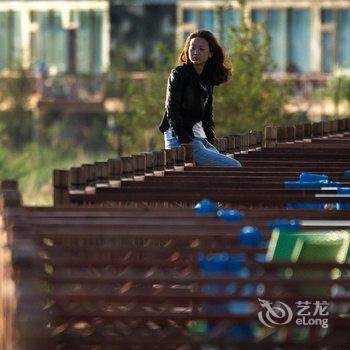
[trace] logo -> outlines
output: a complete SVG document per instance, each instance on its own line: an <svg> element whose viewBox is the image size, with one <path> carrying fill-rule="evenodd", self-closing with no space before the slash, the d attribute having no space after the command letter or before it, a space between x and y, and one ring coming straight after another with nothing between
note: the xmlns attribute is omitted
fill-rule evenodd
<svg viewBox="0 0 350 350"><path fill-rule="evenodd" d="M291 308L286 304L282 302L276 302L273 306L270 301L262 299L258 299L262 308L265 310L258 313L258 317L261 323L267 327L273 328L277 325L282 325L287 324L291 321L293 317L293 313Z"/></svg>
<svg viewBox="0 0 350 350"><path fill-rule="evenodd" d="M295 324L301 326L320 326L323 328L328 328L328 317L329 313L328 308L330 304L326 301L317 301L313 302L307 301L296 301L293 310L290 306L280 301L276 301L273 305L271 301L258 298L258 300L263 310L258 312L259 321L268 328L275 328L276 326L285 325L291 322L295 315Z"/></svg>

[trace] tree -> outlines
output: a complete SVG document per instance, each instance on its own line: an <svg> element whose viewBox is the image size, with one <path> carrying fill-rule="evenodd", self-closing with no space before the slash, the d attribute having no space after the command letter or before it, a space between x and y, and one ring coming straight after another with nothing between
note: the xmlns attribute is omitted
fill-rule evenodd
<svg viewBox="0 0 350 350"><path fill-rule="evenodd" d="M0 138L4 147L8 147L14 149L19 149L32 139L32 113L30 112L28 107L29 99L33 91L33 82L28 71L22 68L17 69L15 76L3 79L0 83L0 105L4 104L6 107L5 111L1 111L0 116L0 123L2 126L0 129Z"/></svg>
<svg viewBox="0 0 350 350"><path fill-rule="evenodd" d="M144 141L146 149L150 150L163 147L163 139L161 134L159 131L158 126L164 113L164 103L166 95L166 86L167 78L176 61L174 53L169 51L164 44L158 43L155 47L153 55L154 68L148 72L147 79L144 89L140 94L136 95L134 100L135 104L136 112L139 117L139 125L144 133Z"/></svg>
<svg viewBox="0 0 350 350"><path fill-rule="evenodd" d="M132 74L129 73L130 78L119 79L114 82L113 94L121 99L123 106L122 111L117 112L110 117L111 127L108 133L108 142L113 145L119 155L149 150L159 149L163 147L163 139L161 134L158 129L158 125L164 112L164 103L166 91L166 83L168 75L175 62L174 54L167 49L164 44L158 43L154 49L153 60L154 66L152 70L143 72L144 78L138 81L132 80Z"/></svg>
<svg viewBox="0 0 350 350"><path fill-rule="evenodd" d="M240 0L241 10L241 19L239 27L232 27L230 35L230 59L233 65L233 75L230 81L215 91L215 101L214 110L219 132L226 134L247 131L252 129L256 130L260 130L270 123L274 123L282 118L283 114L283 109L287 96L287 88L283 85L269 78L267 73L273 71L274 65L269 54L269 38L267 34L266 28L260 25L248 24L245 16L246 4L246 0Z"/></svg>

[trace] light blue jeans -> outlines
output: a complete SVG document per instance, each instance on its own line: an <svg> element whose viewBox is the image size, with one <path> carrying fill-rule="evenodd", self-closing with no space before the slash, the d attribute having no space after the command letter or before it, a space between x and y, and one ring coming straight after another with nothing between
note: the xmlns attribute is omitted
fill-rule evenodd
<svg viewBox="0 0 350 350"><path fill-rule="evenodd" d="M241 167L240 162L232 158L219 153L219 151L211 144L207 140L207 139L195 137L191 143L193 146L193 151L194 161L200 166L212 166L235 167ZM165 140L165 149L172 149L181 146L181 144L175 137L169 140Z"/></svg>

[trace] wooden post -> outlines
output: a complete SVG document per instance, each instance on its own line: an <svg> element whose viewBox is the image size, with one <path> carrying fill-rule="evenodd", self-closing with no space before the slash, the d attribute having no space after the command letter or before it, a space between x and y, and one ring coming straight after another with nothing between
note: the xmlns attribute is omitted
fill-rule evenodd
<svg viewBox="0 0 350 350"><path fill-rule="evenodd" d="M69 193L68 189L69 171L65 170L61 170L55 169L53 172L53 204L55 207L58 206L65 205L69 204Z"/></svg>
<svg viewBox="0 0 350 350"><path fill-rule="evenodd" d="M234 148L234 152L235 154L239 154L241 153L242 137L241 135L234 135L234 143L235 147Z"/></svg>
<svg viewBox="0 0 350 350"><path fill-rule="evenodd" d="M175 159L174 170L177 171L182 171L184 170L185 162L185 148L182 146L175 148Z"/></svg>
<svg viewBox="0 0 350 350"><path fill-rule="evenodd" d="M81 190L88 194L92 194L96 193L97 177L97 168L96 163L94 164L83 164L80 168L78 175L78 183L81 184L77 187L81 187Z"/></svg>
<svg viewBox="0 0 350 350"><path fill-rule="evenodd" d="M338 121L337 130L337 134L340 136L344 136L344 121L343 119L339 119Z"/></svg>
<svg viewBox="0 0 350 350"><path fill-rule="evenodd" d="M306 141L310 141L312 136L312 130L311 123L305 123L304 126L304 140Z"/></svg>
<svg viewBox="0 0 350 350"><path fill-rule="evenodd" d="M17 239L15 234L11 246L12 280L15 288L14 292L14 296L16 300L13 320L13 339L14 349L28 350L41 349L51 349L50 338L46 325L48 324L48 316L45 311L45 292L46 288L43 273L37 248L33 240L22 238Z"/></svg>
<svg viewBox="0 0 350 350"><path fill-rule="evenodd" d="M345 118L344 121L344 135L349 135L350 133L350 118Z"/></svg>
<svg viewBox="0 0 350 350"><path fill-rule="evenodd" d="M302 124L300 124L295 126L295 140L296 142L300 142L303 141L304 137L304 125Z"/></svg>
<svg viewBox="0 0 350 350"><path fill-rule="evenodd" d="M193 151L193 145L191 144L183 144L183 146L185 150L185 166L194 166Z"/></svg>
<svg viewBox="0 0 350 350"><path fill-rule="evenodd" d="M165 171L170 171L174 169L175 154L175 150L173 149L164 149L165 155Z"/></svg>
<svg viewBox="0 0 350 350"><path fill-rule="evenodd" d="M245 135L241 135L241 153L246 154L249 152L249 134L243 134Z"/></svg>
<svg viewBox="0 0 350 350"><path fill-rule="evenodd" d="M234 155L235 143L235 139L234 135L229 135L227 138L227 151L229 156L233 157Z"/></svg>
<svg viewBox="0 0 350 350"><path fill-rule="evenodd" d="M86 179L86 175L82 167L71 167L69 171L69 192L73 193L77 193L82 194L80 193L85 193Z"/></svg>
<svg viewBox="0 0 350 350"><path fill-rule="evenodd" d="M328 121L324 121L322 122L323 124L323 138L327 138L329 136L330 130L330 122Z"/></svg>
<svg viewBox="0 0 350 350"><path fill-rule="evenodd" d="M294 143L295 141L296 129L294 125L293 126L291 125L292 126L287 126L286 129L286 142L289 143Z"/></svg>
<svg viewBox="0 0 350 350"><path fill-rule="evenodd" d="M337 135L338 131L338 121L336 120L331 120L330 123L330 135L334 136Z"/></svg>
<svg viewBox="0 0 350 350"><path fill-rule="evenodd" d="M257 133L255 131L251 131L249 134L249 151L255 151L257 146Z"/></svg>
<svg viewBox="0 0 350 350"><path fill-rule="evenodd" d="M48 324L47 315L45 311L45 289L42 269L37 249L33 240L14 230L14 224L6 214L13 208L20 211L21 205L21 196L17 190L17 181L5 180L0 183L0 199L1 203L0 214L2 218L0 228L0 348L5 350L19 350L52 349L46 325Z"/></svg>
<svg viewBox="0 0 350 350"><path fill-rule="evenodd" d="M146 169L146 155L144 154L139 154L135 155L132 155L134 172L134 180L137 181L144 181L145 177Z"/></svg>
<svg viewBox="0 0 350 350"><path fill-rule="evenodd" d="M94 170L96 181L95 179L95 184L96 188L99 187L108 187L109 183L108 182L108 163L103 161L104 162L95 162L94 165Z"/></svg>
<svg viewBox="0 0 350 350"><path fill-rule="evenodd" d="M287 141L287 127L285 126L277 126L277 143L286 143Z"/></svg>
<svg viewBox="0 0 350 350"><path fill-rule="evenodd" d="M119 159L108 159L107 163L108 163L107 167L109 184L110 187L116 188L121 186L122 164L122 161Z"/></svg>
<svg viewBox="0 0 350 350"><path fill-rule="evenodd" d="M256 150L259 151L262 149L263 141L263 132L261 131L257 131L256 134Z"/></svg>
<svg viewBox="0 0 350 350"><path fill-rule="evenodd" d="M268 148L272 148L276 147L277 143L277 127L275 126L268 126L266 127L265 128L265 147Z"/></svg>
<svg viewBox="0 0 350 350"><path fill-rule="evenodd" d="M154 175L157 176L163 176L165 172L165 151L163 150L159 151L153 151L154 161Z"/></svg>
<svg viewBox="0 0 350 350"><path fill-rule="evenodd" d="M312 138L322 138L323 136L323 123L321 122L315 122L313 123L312 124Z"/></svg>
<svg viewBox="0 0 350 350"><path fill-rule="evenodd" d="M141 152L141 154L145 156L145 176L153 176L154 174L154 156L152 152Z"/></svg>

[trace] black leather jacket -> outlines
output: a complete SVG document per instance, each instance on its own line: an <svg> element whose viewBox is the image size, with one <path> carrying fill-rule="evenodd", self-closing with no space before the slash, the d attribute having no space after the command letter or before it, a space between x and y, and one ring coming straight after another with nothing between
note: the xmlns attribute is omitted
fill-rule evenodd
<svg viewBox="0 0 350 350"><path fill-rule="evenodd" d="M209 98L206 105L201 94L201 89L199 83L201 78L195 70L192 64L184 64L173 69L169 77L167 87L167 92L165 104L165 114L159 127L160 131L164 133L171 125L174 136L182 143L189 143L193 140L194 136L192 128L198 122L202 121L204 131L209 142L212 142L215 137L213 115L212 111L213 97L213 85L208 88Z"/></svg>

